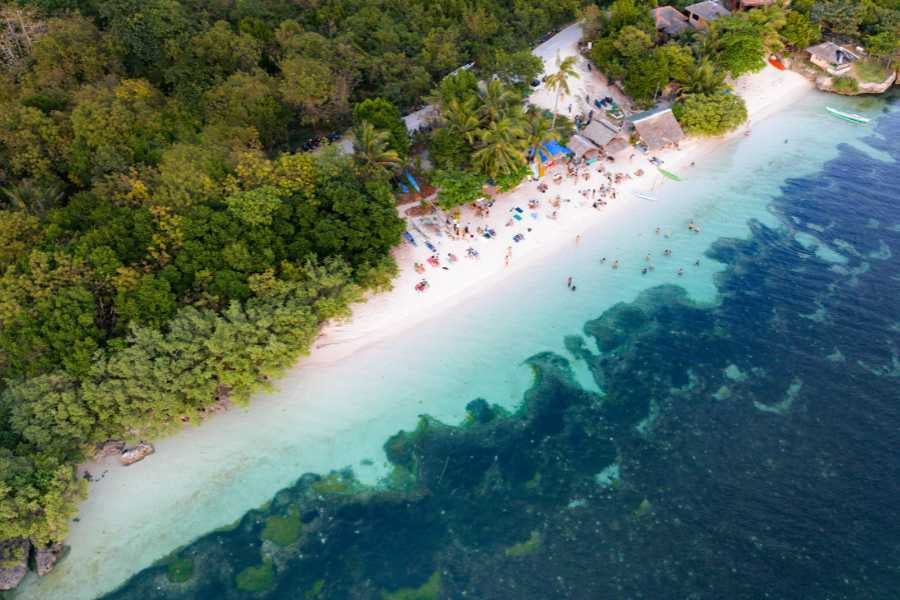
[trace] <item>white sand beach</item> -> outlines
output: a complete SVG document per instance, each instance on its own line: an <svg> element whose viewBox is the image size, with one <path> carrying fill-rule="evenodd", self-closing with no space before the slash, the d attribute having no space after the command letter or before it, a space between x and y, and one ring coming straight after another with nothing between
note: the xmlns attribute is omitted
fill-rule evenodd
<svg viewBox="0 0 900 600"><path fill-rule="evenodd" d="M471 207L462 208L459 225L494 229L497 237L451 240L419 225L439 252L441 266L433 267L425 262L432 252L425 247L423 234L410 226L418 246L405 243L394 251L400 271L392 289L354 307L352 319L325 327L311 353L276 384L278 392L259 394L250 408L217 415L200 427L190 428L157 444L157 454L126 469L113 460L86 466L97 479L67 540L73 551L52 573L39 582L32 576L16 597L90 599L117 586L131 574L214 527L223 525L270 498L279 486L287 485L303 472L357 465L380 447L386 437L425 410L421 400L434 390L427 385L387 398L368 393L383 375L359 358L370 345L394 361L393 347L385 343L420 325L449 318L468 299L491 295L515 274L526 270L543 258L572 249L612 232L627 230L634 216L639 193L654 195L667 182L644 155L630 149L613 161L601 163L607 172L630 175L598 210L579 191L601 187L608 180L593 167L588 180L566 178L558 185L547 175L548 192L542 194L534 181L496 197L488 217L477 217ZM735 82L735 89L747 102L751 124L731 136L753 135L751 126L803 97L813 86L799 74L768 68ZM729 138L687 140L680 147L655 154L668 170L689 179L692 170ZM535 51L551 61L576 45L581 29L573 25ZM532 101L552 107L553 97L538 90ZM601 94L595 71L581 85L593 85L592 94ZM552 219L550 201L558 195L561 201L557 219ZM425 292L416 291L415 284L424 278L430 285ZM469 246L478 252L478 258L466 258ZM415 262L425 264L425 274L416 273ZM539 209L528 208L531 199L541 200ZM516 206L522 209L521 220L513 218ZM368 467L360 467L359 476L366 479ZM525 236L521 242L512 241L516 233ZM459 258L455 263L447 259L450 252Z"/></svg>
<svg viewBox="0 0 900 600"><path fill-rule="evenodd" d="M405 243L393 253L401 270L390 292L374 295L366 302L355 307L350 321L330 325L324 329L310 356L302 362L307 365L321 365L345 358L364 347L428 319L436 318L472 294L487 293L505 277L528 266L537 256L558 252L575 244L578 237L602 235L604 230L628 219L628 207L638 193L650 194L667 181L650 161L653 156L661 160L666 170L689 177L692 163L699 162L732 137L752 134L752 124L794 102L812 89L811 83L799 74L767 67L761 72L742 77L733 83L734 90L746 100L749 118L747 125L727 136L707 139L691 138L680 144L680 148L644 155L631 148L617 156L615 162L601 162L605 173L628 175L630 178L615 186L616 198L607 197L608 204L600 209L592 209L592 200L581 195L580 190L599 188L608 182L604 174L597 173L597 164L588 169L590 179L564 177L561 184L553 183L553 173L564 172L564 167L553 167L542 180L550 187L545 195L538 191L538 182L526 182L511 192L497 195L489 217L478 217L472 206L461 209L460 226L469 225L474 235L469 239L454 240L445 235L440 237L419 225L440 254L440 268L426 263L432 252L425 247L423 235L410 227L418 247ZM580 86L590 85L595 92L605 85L595 70L590 74L582 63ZM568 33L571 27L561 33L564 37L561 53L576 51L577 38ZM554 95L540 91L530 99L541 106L552 109ZM547 217L553 212L549 201L559 195L562 200L556 221ZM498 236L489 240L474 232L478 227L494 229ZM416 291L415 284L423 279L428 280L429 288L423 292ZM467 259L467 250L470 246L478 252L479 259ZM511 218L516 206L523 210L521 222ZM527 203L533 199L541 201L540 209L530 210ZM424 274L417 273L413 266L417 262L426 266ZM452 264L447 258L448 252L457 255L458 261ZM512 241L515 234L523 234L523 242ZM513 248L508 266L505 259L509 248ZM434 219L443 223L445 215L440 213ZM555 60L555 48L548 54Z"/></svg>

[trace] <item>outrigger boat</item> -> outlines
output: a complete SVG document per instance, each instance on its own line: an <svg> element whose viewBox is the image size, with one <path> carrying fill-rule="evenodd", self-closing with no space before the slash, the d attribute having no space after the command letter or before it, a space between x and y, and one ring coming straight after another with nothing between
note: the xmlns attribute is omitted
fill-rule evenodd
<svg viewBox="0 0 900 600"><path fill-rule="evenodd" d="M681 177L675 174L660 167L658 167L659 172L664 176L672 180L677 181L683 181Z"/></svg>
<svg viewBox="0 0 900 600"><path fill-rule="evenodd" d="M870 119L861 115L854 113L849 113L841 111L831 107L826 107L826 110L833 115L847 121L859 124L866 124L870 122Z"/></svg>

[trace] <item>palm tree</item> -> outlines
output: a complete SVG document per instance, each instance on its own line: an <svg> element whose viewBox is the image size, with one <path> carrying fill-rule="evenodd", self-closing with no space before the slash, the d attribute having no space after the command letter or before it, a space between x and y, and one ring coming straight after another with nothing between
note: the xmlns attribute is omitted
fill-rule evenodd
<svg viewBox="0 0 900 600"><path fill-rule="evenodd" d="M769 5L758 10L750 11L748 18L757 26L764 45L771 52L776 52L784 49L784 45L779 31L786 25L786 12L781 6L773 5Z"/></svg>
<svg viewBox="0 0 900 600"><path fill-rule="evenodd" d="M696 37L692 46L696 59L709 59L716 56L719 50L720 34L718 29L713 29L707 28L698 33L694 34Z"/></svg>
<svg viewBox="0 0 900 600"><path fill-rule="evenodd" d="M401 164L401 159L396 151L388 147L389 132L376 130L370 122L362 121L353 131L354 142L353 142L355 158L365 172L374 177L387 179L393 173L397 171Z"/></svg>
<svg viewBox="0 0 900 600"><path fill-rule="evenodd" d="M473 144L475 140L480 122L477 116L475 105L476 99L473 97L469 97L462 101L456 98L449 100L447 107L443 110L443 115L449 127L458 135L465 139L467 143Z"/></svg>
<svg viewBox="0 0 900 600"><path fill-rule="evenodd" d="M687 79L679 91L679 95L683 96L691 94L713 94L721 90L725 80L725 75L717 70L705 56L697 63L690 68Z"/></svg>
<svg viewBox="0 0 900 600"><path fill-rule="evenodd" d="M571 56L561 60L558 52L557 54L557 71L547 76L546 81L549 88L556 90L556 97L554 106L552 126L555 129L555 123L558 112L558 105L560 97L563 93L567 94L571 94L568 82L570 77L577 79L580 77L575 67L576 58Z"/></svg>
<svg viewBox="0 0 900 600"><path fill-rule="evenodd" d="M507 116L511 107L518 104L520 100L518 94L498 80L490 80L486 85L485 90L481 98L481 105L478 110L478 113L484 123L488 124L499 121Z"/></svg>
<svg viewBox="0 0 900 600"><path fill-rule="evenodd" d="M530 105L525 115L522 126L525 136L525 140L528 147L532 148L537 146L551 137L555 130L550 120L544 115L542 111L533 105Z"/></svg>
<svg viewBox="0 0 900 600"><path fill-rule="evenodd" d="M473 162L480 167L483 173L491 177L511 173L524 164L525 150L525 133L519 122L510 118L506 118L493 122L485 129L480 130L480 148L473 153Z"/></svg>
<svg viewBox="0 0 900 600"><path fill-rule="evenodd" d="M11 209L24 211L36 216L42 216L51 208L59 203L65 195L64 191L58 183L42 183L29 179L0 190L5 198L7 206Z"/></svg>

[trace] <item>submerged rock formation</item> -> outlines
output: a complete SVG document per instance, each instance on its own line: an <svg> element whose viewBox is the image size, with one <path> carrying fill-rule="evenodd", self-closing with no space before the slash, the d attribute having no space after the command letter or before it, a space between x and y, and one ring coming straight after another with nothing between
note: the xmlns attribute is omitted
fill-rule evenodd
<svg viewBox="0 0 900 600"><path fill-rule="evenodd" d="M392 435L383 447L391 469L379 486L364 486L349 471L306 475L230 527L212 532L145 570L106 598L110 600L174 600L202 598L412 599L545 600L549 598L720 598L756 600L763 588L770 598L895 598L896 571L871 567L896 550L900 527L895 484L900 475L895 449L900 422L896 394L900 279L890 257L900 255L900 228L876 220L897 196L896 166L849 146L815 178L790 180L773 206L785 227L773 229L754 221L748 239L721 239L706 254L728 268L716 277L717 303L697 306L681 288L663 285L609 309L565 341L567 350L590 369L603 394L583 391L564 357L543 353L526 361L536 376L520 407L513 414L480 398L469 402L465 419L457 427L423 416L415 429ZM831 264L792 238L797 229L838 248L840 240L855 240L846 265ZM899 120L870 143L900 159ZM865 184L868 203L847 203L846 197ZM823 319L803 318L822 308Z"/></svg>
<svg viewBox="0 0 900 600"><path fill-rule="evenodd" d="M120 456L120 462L124 465L128 466L142 460L147 456L155 452L153 444L142 442L137 445L122 452Z"/></svg>

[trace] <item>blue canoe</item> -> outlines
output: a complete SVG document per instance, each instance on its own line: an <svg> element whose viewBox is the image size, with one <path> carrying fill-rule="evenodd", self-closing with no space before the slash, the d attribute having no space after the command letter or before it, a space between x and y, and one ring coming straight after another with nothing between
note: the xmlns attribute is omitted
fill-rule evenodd
<svg viewBox="0 0 900 600"><path fill-rule="evenodd" d="M416 192L421 193L421 190L417 182L413 176L409 171L405 171L405 175L410 184L416 191Z"/></svg>

